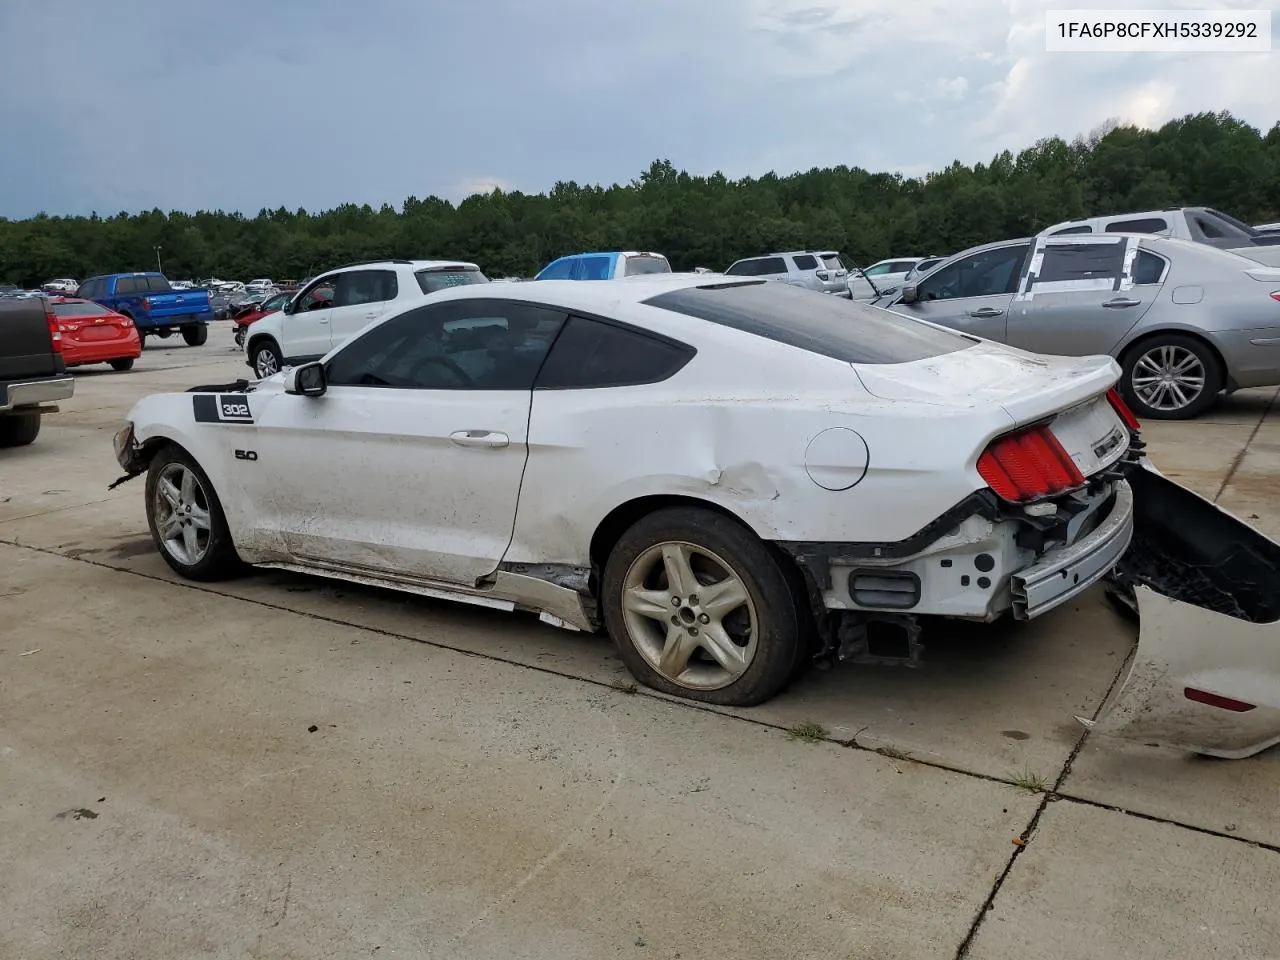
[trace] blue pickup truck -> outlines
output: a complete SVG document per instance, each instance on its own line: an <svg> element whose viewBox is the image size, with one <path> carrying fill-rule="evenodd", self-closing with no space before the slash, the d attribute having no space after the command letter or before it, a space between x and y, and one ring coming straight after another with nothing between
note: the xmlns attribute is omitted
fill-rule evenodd
<svg viewBox="0 0 1280 960"><path fill-rule="evenodd" d="M173 290L163 274L153 272L134 272L93 277L80 284L77 294L79 298L93 301L130 318L143 341L151 334L164 339L179 331L188 345L199 346L206 342L208 334L207 323L215 318L207 291L202 289Z"/></svg>

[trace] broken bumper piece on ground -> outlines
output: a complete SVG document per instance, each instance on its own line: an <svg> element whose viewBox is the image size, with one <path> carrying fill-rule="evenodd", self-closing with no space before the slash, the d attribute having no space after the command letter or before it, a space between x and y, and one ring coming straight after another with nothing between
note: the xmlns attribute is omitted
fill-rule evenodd
<svg viewBox="0 0 1280 960"><path fill-rule="evenodd" d="M1132 544L1115 571L1111 586L1116 596L1137 611L1140 621L1139 640L1123 682L1108 699L1094 721L1080 721L1097 733L1229 759L1249 757L1280 742L1280 545L1205 499L1148 468L1131 473L1135 505L1135 528Z"/></svg>

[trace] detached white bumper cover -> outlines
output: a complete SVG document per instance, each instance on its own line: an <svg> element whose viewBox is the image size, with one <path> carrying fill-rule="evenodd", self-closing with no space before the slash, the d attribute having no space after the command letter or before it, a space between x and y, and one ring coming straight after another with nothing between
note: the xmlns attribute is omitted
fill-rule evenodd
<svg viewBox="0 0 1280 960"><path fill-rule="evenodd" d="M1011 582L1015 617L1028 619L1034 618L1056 607L1099 580L1112 570L1130 545L1134 526L1134 503L1132 491L1128 483L1118 480L1109 513L1094 530L1071 545L1052 551L1037 563L1013 575Z"/></svg>
<svg viewBox="0 0 1280 960"><path fill-rule="evenodd" d="M1104 704L1095 721L1081 721L1096 732L1228 759L1248 757L1280 742L1280 545L1200 496L1152 471L1134 471L1135 527L1133 545L1117 568L1117 594L1135 607L1141 623L1138 644L1123 683Z"/></svg>

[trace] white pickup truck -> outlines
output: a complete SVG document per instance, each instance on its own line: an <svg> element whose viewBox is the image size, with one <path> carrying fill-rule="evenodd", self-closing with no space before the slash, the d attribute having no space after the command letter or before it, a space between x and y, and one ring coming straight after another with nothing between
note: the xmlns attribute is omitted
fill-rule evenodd
<svg viewBox="0 0 1280 960"><path fill-rule="evenodd" d="M1232 252L1269 266L1280 266L1280 233L1265 232L1219 211L1206 207L1186 207L1064 221L1042 230L1040 236L1101 233L1125 233L1150 234L1198 242Z"/></svg>

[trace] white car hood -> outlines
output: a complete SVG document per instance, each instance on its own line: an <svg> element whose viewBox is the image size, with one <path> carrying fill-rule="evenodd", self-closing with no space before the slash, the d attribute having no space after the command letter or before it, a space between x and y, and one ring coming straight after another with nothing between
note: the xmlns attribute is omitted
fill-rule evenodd
<svg viewBox="0 0 1280 960"><path fill-rule="evenodd" d="M1109 357L1062 357L1037 355L982 341L966 349L915 362L900 364L852 364L856 373L868 393L886 400L931 403L952 408L958 405L975 408L999 405L1020 426L1103 393L1119 379L1119 366Z"/></svg>

